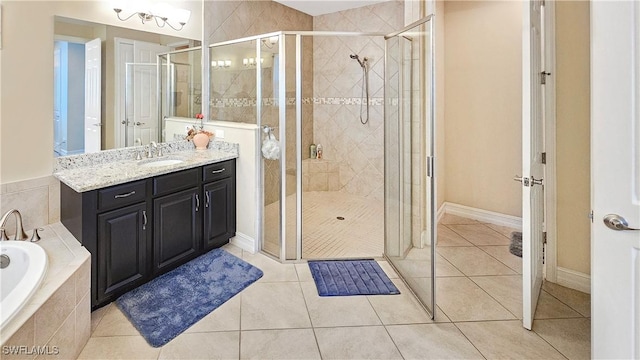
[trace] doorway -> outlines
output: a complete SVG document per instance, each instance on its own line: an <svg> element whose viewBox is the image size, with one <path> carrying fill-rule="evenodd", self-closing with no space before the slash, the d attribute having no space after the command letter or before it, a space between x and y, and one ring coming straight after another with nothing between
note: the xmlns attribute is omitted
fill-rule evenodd
<svg viewBox="0 0 640 360"><path fill-rule="evenodd" d="M54 46L54 156L64 156L84 153L84 132L85 100L85 46L83 41L77 41L55 40Z"/></svg>

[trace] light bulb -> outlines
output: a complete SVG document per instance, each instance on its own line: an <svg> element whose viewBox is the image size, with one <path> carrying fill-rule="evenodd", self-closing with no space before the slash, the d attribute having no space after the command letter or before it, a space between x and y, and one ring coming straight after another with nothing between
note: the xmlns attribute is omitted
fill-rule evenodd
<svg viewBox="0 0 640 360"><path fill-rule="evenodd" d="M171 19L176 21L181 24L185 24L189 21L191 13L191 11L184 9L174 9L172 14Z"/></svg>
<svg viewBox="0 0 640 360"><path fill-rule="evenodd" d="M166 3L156 3L152 6L151 10L152 14L158 17L163 18L168 18L172 15L173 11L173 9Z"/></svg>

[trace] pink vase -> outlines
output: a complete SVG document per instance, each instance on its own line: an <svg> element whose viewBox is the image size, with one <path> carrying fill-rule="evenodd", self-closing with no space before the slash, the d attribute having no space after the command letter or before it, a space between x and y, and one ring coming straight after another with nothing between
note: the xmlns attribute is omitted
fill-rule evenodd
<svg viewBox="0 0 640 360"><path fill-rule="evenodd" d="M197 150L206 150L209 142L209 136L203 133L197 133L193 138L193 142L196 147Z"/></svg>

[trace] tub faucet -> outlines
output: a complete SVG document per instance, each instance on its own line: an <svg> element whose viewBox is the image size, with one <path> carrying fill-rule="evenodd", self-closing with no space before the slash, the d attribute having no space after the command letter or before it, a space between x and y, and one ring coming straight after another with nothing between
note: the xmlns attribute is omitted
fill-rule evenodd
<svg viewBox="0 0 640 360"><path fill-rule="evenodd" d="M22 217L20 213L17 209L11 209L3 215L0 221L0 240L9 240L6 234L4 227L9 216L14 214L16 221L16 230L14 240L25 240L28 238L26 233L24 231L22 221Z"/></svg>

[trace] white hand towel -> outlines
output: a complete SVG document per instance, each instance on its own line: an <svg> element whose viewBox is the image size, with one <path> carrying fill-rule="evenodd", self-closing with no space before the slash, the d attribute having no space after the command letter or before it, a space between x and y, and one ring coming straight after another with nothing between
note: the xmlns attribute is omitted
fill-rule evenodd
<svg viewBox="0 0 640 360"><path fill-rule="evenodd" d="M280 155L280 144L273 134L269 134L267 139L263 141L262 149L262 153L265 158L271 160L278 160Z"/></svg>

